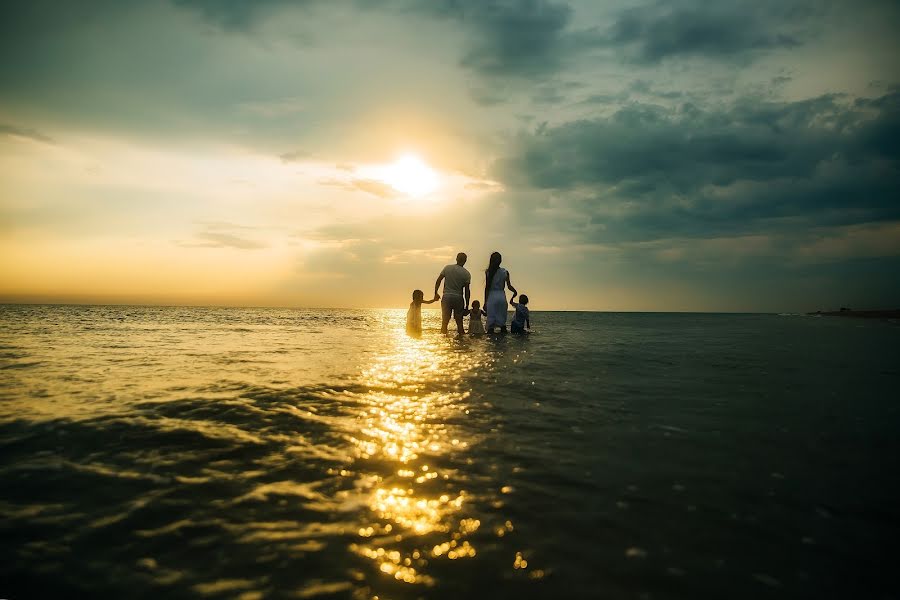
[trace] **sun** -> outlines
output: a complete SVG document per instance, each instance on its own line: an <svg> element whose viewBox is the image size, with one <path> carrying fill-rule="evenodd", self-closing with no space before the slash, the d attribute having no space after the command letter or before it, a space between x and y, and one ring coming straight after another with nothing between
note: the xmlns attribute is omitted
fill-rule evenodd
<svg viewBox="0 0 900 600"><path fill-rule="evenodd" d="M437 173L418 157L412 154L405 154L392 163L386 166L381 177L383 181L402 194L417 198L425 196L437 189L439 182Z"/></svg>

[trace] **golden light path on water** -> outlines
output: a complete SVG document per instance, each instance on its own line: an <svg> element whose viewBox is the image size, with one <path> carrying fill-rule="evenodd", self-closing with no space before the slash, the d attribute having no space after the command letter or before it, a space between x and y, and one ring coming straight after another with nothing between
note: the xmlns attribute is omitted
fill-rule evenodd
<svg viewBox="0 0 900 600"><path fill-rule="evenodd" d="M461 438L458 428L447 421L470 413L466 403L469 393L460 380L486 364L487 358L476 358L470 353L452 351L452 346L444 338L425 340L410 338L398 330L394 352L378 357L364 373L364 381L373 390L360 400L367 407L359 417L359 433L351 437L361 467L370 466L381 474L368 475L372 490L367 500L374 522L359 528L360 542L352 545L352 551L375 562L379 570L387 576L409 584L433 585L436 580L427 572L431 561L468 559L476 556L477 550L466 538L482 526L478 519L466 516L467 493L454 478L455 470L441 466L444 458L466 452L473 441Z"/></svg>

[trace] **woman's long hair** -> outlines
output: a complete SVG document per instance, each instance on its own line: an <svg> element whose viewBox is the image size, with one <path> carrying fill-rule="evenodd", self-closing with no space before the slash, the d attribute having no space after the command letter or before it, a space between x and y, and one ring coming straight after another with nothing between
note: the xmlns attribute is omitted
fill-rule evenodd
<svg viewBox="0 0 900 600"><path fill-rule="evenodd" d="M501 253L495 251L490 256L489 265L486 271L485 294L484 296L486 304L487 302L488 294L493 278L500 266L502 259Z"/></svg>

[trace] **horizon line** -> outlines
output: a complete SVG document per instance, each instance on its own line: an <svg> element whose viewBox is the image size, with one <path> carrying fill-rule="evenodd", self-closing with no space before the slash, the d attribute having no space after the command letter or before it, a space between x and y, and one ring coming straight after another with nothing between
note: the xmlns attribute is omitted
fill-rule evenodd
<svg viewBox="0 0 900 600"><path fill-rule="evenodd" d="M263 305L243 304L218 304L210 303L202 304L180 303L128 302L78 301L19 301L0 298L0 305L7 306L85 306L181 308L223 308L246 309L317 310L404 310L406 307L398 306L386 307L382 306L360 307L338 306ZM593 313L638 313L681 314L804 314L817 311L806 311L802 312L785 310L774 311L769 310L647 310L577 308L579 309L538 309L531 312L570 312ZM441 310L438 308L423 306L423 310Z"/></svg>

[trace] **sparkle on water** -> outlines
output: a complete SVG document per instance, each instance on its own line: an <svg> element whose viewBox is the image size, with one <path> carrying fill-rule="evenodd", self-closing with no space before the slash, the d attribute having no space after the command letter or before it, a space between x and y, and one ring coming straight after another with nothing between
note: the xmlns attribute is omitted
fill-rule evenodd
<svg viewBox="0 0 900 600"><path fill-rule="evenodd" d="M435 580L424 572L430 561L463 559L477 555L475 548L465 537L479 529L480 520L465 517L466 490L456 487L452 471L433 466L444 454L465 452L469 444L447 424L452 414L467 414L467 392L424 392L436 377L451 381L461 379L467 371L478 366L478 360L466 362L432 342L408 337L398 329L393 351L378 357L362 375L368 386L377 390L360 399L365 408L359 416L359 435L350 435L360 461L372 460L388 467L388 473L370 478L373 487L368 504L376 521L359 529L359 536L372 540L351 545L355 552L374 561L381 572L407 583L433 585Z"/></svg>

